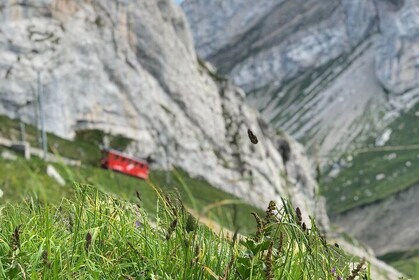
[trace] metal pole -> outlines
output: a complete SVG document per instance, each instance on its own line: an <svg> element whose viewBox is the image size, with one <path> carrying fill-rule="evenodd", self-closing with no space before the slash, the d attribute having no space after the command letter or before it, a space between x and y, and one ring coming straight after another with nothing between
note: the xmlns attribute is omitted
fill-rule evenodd
<svg viewBox="0 0 419 280"><path fill-rule="evenodd" d="M44 161L47 157L47 136L45 128L45 116L43 100L43 93L44 87L41 85L40 80L40 72L38 72L38 78L39 94L39 98L40 114L41 120L42 140L42 146L44 157Z"/></svg>
<svg viewBox="0 0 419 280"><path fill-rule="evenodd" d="M21 141L24 142L26 141L26 136L25 125L21 120L20 123L20 129L21 137Z"/></svg>
<svg viewBox="0 0 419 280"><path fill-rule="evenodd" d="M36 93L34 93L34 99L36 103L35 105L36 123L37 137L37 141L40 149L41 148L42 150L42 134L40 130L41 126L41 114L39 97L40 95L40 73L38 70L37 75L37 82Z"/></svg>

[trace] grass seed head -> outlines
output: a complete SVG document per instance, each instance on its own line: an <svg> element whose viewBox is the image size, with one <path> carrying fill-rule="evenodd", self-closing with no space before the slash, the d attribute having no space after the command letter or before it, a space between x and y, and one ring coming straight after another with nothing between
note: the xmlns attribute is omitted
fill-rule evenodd
<svg viewBox="0 0 419 280"><path fill-rule="evenodd" d="M170 225L166 235L166 240L169 240L173 232L175 231L177 224L178 221L177 218L173 220Z"/></svg>
<svg viewBox="0 0 419 280"><path fill-rule="evenodd" d="M86 235L85 240L85 251L88 252L91 245L92 240L92 236L90 232L89 231Z"/></svg>
<svg viewBox="0 0 419 280"><path fill-rule="evenodd" d="M11 244L12 250L15 251L18 249L20 249L20 241L21 229L22 225L18 225L14 230L13 235L12 233Z"/></svg>
<svg viewBox="0 0 419 280"><path fill-rule="evenodd" d="M271 222L271 221L275 215L274 211L278 208L276 208L276 203L274 201L270 201L269 205L266 212L265 222L267 223Z"/></svg>
<svg viewBox="0 0 419 280"><path fill-rule="evenodd" d="M279 237L278 244L278 254L280 254L282 252L284 244L284 234L281 230Z"/></svg>
<svg viewBox="0 0 419 280"><path fill-rule="evenodd" d="M193 216L192 214L188 213L188 215L186 223L185 228L188 233L196 230L197 225L197 221L196 220Z"/></svg>
<svg viewBox="0 0 419 280"><path fill-rule="evenodd" d="M258 241L263 232L264 224L262 220L258 215L257 213L253 212L250 213L254 216L254 217L256 221L257 224L256 239L255 241Z"/></svg>
<svg viewBox="0 0 419 280"><path fill-rule="evenodd" d="M275 278L273 278L273 274L272 267L273 269L272 260L273 242L271 242L266 255L265 262L266 268L265 275L266 273L266 278L267 280L271 280Z"/></svg>
<svg viewBox="0 0 419 280"><path fill-rule="evenodd" d="M300 226L302 226L302 213L299 207L297 207L296 210L296 219L297 217L296 223Z"/></svg>

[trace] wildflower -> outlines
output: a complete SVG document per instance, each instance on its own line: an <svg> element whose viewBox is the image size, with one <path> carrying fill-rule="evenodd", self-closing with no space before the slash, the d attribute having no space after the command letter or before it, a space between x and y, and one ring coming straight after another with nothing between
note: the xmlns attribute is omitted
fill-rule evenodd
<svg viewBox="0 0 419 280"><path fill-rule="evenodd" d="M333 275L337 274L336 273L336 268L335 267L331 269L332 276Z"/></svg>

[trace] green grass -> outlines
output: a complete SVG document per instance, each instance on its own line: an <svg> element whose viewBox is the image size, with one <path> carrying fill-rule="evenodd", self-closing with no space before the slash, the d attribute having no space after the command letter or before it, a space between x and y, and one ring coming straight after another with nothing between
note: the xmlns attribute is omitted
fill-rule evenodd
<svg viewBox="0 0 419 280"><path fill-rule="evenodd" d="M380 259L390 264L397 269L405 274L405 275L413 280L419 280L419 250L412 250L414 251L402 252L397 252L388 254L380 257Z"/></svg>
<svg viewBox="0 0 419 280"><path fill-rule="evenodd" d="M371 138L366 144L366 148L351 155L345 155L345 157L352 156L352 161L345 160L346 164L336 178L329 177L325 179L325 183L322 189L322 193L327 199L329 211L332 215L350 210L357 207L377 202L406 189L413 185L419 181L419 126L418 128L419 117L415 115L419 108L419 104L407 112L394 121L389 127L393 131L389 140L384 147L372 147L375 140ZM386 178L381 178L380 174L384 174Z"/></svg>
<svg viewBox="0 0 419 280"><path fill-rule="evenodd" d="M85 131L77 136L77 140L73 142L50 135L49 142L55 150L67 157L81 158L86 165L75 167L53 164L66 181L66 186L60 186L45 174L47 163L35 157L28 161L19 156L14 160L0 159L0 185L3 195L0 199L0 218L4 222L0 224L0 279L330 279L349 276L353 268L352 259L337 248L327 244L312 220L312 228L305 229L288 203L284 201L284 207L275 210L273 205L266 219L253 219L251 215L264 217L265 213L224 192L213 187L203 180L192 178L179 169L169 175L170 182L166 182L166 171L152 171L148 182L88 165L99 158L97 146L103 137L103 133L96 131ZM196 218L189 214L190 208L224 227L250 236L230 239L216 234L208 228L197 224ZM3 117L0 135L17 139L19 135L14 121ZM32 144L36 142L36 130L27 125L27 137ZM119 145L129 145L129 139L115 137L113 141ZM362 273L366 273L368 268L365 263ZM76 181L83 185L74 185Z"/></svg>
<svg viewBox="0 0 419 280"><path fill-rule="evenodd" d="M4 194L0 200L1 204L18 201L28 196L33 196L52 203L57 203L64 197L69 198L73 197L72 186L74 182L78 182L97 186L100 190L117 195L123 199L134 202L137 190L142 198L143 207L148 211L150 215L154 215L157 197L149 182L118 173L90 166L72 167L56 164L52 164L66 181L66 186L59 186L54 180L47 176L46 171L47 164L34 156L31 161L26 161L21 156L15 161L11 161L0 158L0 188ZM234 196L215 188L203 180L192 178L182 171L175 171L170 176L170 183L166 184L166 171L152 171L150 175L150 182L159 186L172 196L179 195L185 203L186 206L199 212L214 203L222 201L232 201L236 202L212 209L206 213L208 217L233 230L239 228L241 232L248 233L255 225L254 221L243 217L251 212L262 214L262 210L251 206Z"/></svg>
<svg viewBox="0 0 419 280"><path fill-rule="evenodd" d="M29 198L25 203L9 204L1 208L0 215L3 222L0 225L0 278L5 279L297 279L336 279L337 275L347 278L351 273L351 259L339 249L330 245L320 236L314 222L312 228L304 229L296 213L286 201L281 209L271 204L269 213L264 220L258 219L260 224L254 234L247 238L239 236L233 240L219 236L209 229L200 225L187 211L178 199L166 199L164 193L156 188L156 194L159 198L156 204L156 223L151 223L146 210L117 197L107 195L92 187L78 186L73 190L74 196L71 200L64 199L58 204L43 203ZM365 263L360 274L367 274L368 267Z"/></svg>
<svg viewBox="0 0 419 280"><path fill-rule="evenodd" d="M5 195L0 199L0 203L8 201L17 201L26 196L36 196L43 200L56 203L60 201L62 197L71 197L72 193L70 186L75 182L94 185L106 192L116 194L124 199L132 201L135 197L135 191L140 192L143 199L144 208L148 210L150 215L154 215L155 205L157 198L154 192L147 182L121 174L97 168L101 156L99 145L103 143L104 137L108 137L111 147L122 151L132 141L120 135L112 136L98 130L84 130L78 132L74 141L64 139L52 134L48 134L48 141L50 150L69 158L81 160L84 164L80 167L72 167L59 164L52 164L66 180L68 186L62 187L46 175L47 164L34 156L29 162L18 156L18 161L9 161L0 158L0 187ZM181 170L176 171L169 176L170 182L166 183L166 171L153 170L150 175L151 182L159 186L169 193L178 193L187 207L199 212L210 205L222 201L230 201L230 203L223 206L213 208L206 213L208 217L233 230L239 228L241 232L246 233L254 227L254 221L243 217L251 212L262 213L262 210L251 206L234 196L215 188L203 180L192 178L185 172ZM0 115L0 136L10 139L20 139L20 131L19 122ZM38 133L34 127L26 124L26 138L31 144L36 146Z"/></svg>

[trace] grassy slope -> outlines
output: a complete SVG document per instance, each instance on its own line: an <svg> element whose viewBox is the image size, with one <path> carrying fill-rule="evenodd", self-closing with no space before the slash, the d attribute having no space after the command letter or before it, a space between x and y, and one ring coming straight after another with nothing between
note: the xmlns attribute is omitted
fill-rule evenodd
<svg viewBox="0 0 419 280"><path fill-rule="evenodd" d="M416 114L419 109L419 103L408 112L402 115L389 126L393 131L389 140L383 148L372 148L361 153L353 155L352 161L346 161L346 167L343 168L336 178L330 178L326 179L321 193L327 198L329 213L333 215L342 212L358 207L379 201L408 188L419 181L419 147L415 147L419 144L419 118ZM390 264L413 279L419 279L419 251L412 252L402 252L383 256L383 260ZM371 147L375 139L370 139L368 145ZM380 174L385 174L386 177L382 179L379 178Z"/></svg>
<svg viewBox="0 0 419 280"><path fill-rule="evenodd" d="M279 210L271 204L269 218L264 220L264 227L258 227L257 233L249 238L238 237L238 243L216 235L206 227L198 225L184 209L181 204L164 199L164 195L160 192L159 207L157 223L152 226L144 209L115 197L108 196L91 187L75 187L73 200L64 200L57 206L39 203L29 200L24 204L7 205L1 209L0 216L4 222L0 224L0 278L5 279L199 279L328 279L333 280L351 275L351 260L339 249L326 243L319 235L315 225L310 229L304 229L299 222L298 216L288 203ZM367 274L367 266L365 264L359 274ZM366 275L364 279L371 279Z"/></svg>
<svg viewBox="0 0 419 280"><path fill-rule="evenodd" d="M268 271L274 278L289 279L334 279L338 276L350 275L350 260L343 252L332 246L326 245L315 228L304 231L290 205L278 210L280 214L271 217L253 238L234 243L218 236L203 226L196 227L195 222L177 201L178 194L185 205L199 211L220 201L238 201L235 197L214 188L204 181L191 178L184 172L178 171L172 174L170 183L166 185L166 173L162 171L152 171L148 182L87 165L97 161L99 154L95 144L102 136L96 131L84 133L75 143L49 134L49 142L63 155L82 160L86 165L75 167L53 164L66 181L66 186L60 186L45 174L46 163L36 157L27 162L20 156L15 160L0 159L0 185L3 195L0 199L0 217L5 223L0 224L0 278L9 279L29 278L34 279L180 279L217 279L222 276L226 279L237 279L239 274L245 279L269 279ZM254 232L256 224L249 212L255 212L262 216L264 212L242 203L229 205L215 207L207 214L224 226L235 229L239 226L244 233ZM1 118L0 134L8 138L18 138L17 122L5 118ZM32 144L36 143L36 131L28 125L27 138ZM126 144L128 140L116 138L118 143ZM135 191L140 193L141 203L136 196ZM86 185L79 187L73 183L78 182ZM152 227L149 222L150 216L154 221ZM89 185L97 185L99 192ZM116 195L111 197L101 192ZM279 217L283 223L278 224ZM0 152L6 150L0 147Z"/></svg>
<svg viewBox="0 0 419 280"><path fill-rule="evenodd" d="M351 155L352 161L345 160L346 165L341 171L336 178L328 178L325 182L322 192L327 198L328 206L331 214L343 212L354 208L381 200L407 188L419 181L419 117L415 115L419 108L419 104L404 114L392 123L389 127L393 131L389 140L384 147L376 147L363 150L356 154ZM375 139L370 139L367 145L371 147ZM380 178L380 174L384 174L386 178Z"/></svg>
<svg viewBox="0 0 419 280"><path fill-rule="evenodd" d="M70 167L59 164L53 164L67 182L66 187L61 187L52 179L46 175L46 164L35 156L29 162L20 157L15 161L0 159L0 189L4 192L4 196L0 199L0 203L7 201L18 201L29 195L34 195L43 200L57 203L64 197L71 197L73 193L72 186L74 182L85 184L95 185L105 192L116 194L122 198L131 201L135 199L136 190L141 194L143 207L152 215L154 215L157 198L155 193L149 183L135 178L97 168L100 157L100 151L98 147L105 135L99 131L85 131L79 133L75 141L66 140L52 134L48 134L49 146L54 148L61 155L82 161L84 165L80 167ZM169 184L166 183L166 171L151 171L150 178L152 183L175 195L179 194L187 207L193 208L199 211L213 203L226 200L236 201L238 203L215 207L207 213L210 218L231 229L240 228L240 232L246 233L255 226L255 222L246 216L251 212L262 213L263 211L240 201L234 196L215 188L203 180L192 178L185 172L177 171L169 176L170 180ZM20 139L19 122L0 115L0 136L13 139ZM112 136L110 141L114 148L121 149L130 142L120 136ZM26 124L26 138L32 145L36 145L36 137L37 133L34 127Z"/></svg>
<svg viewBox="0 0 419 280"><path fill-rule="evenodd" d="M88 166L78 167L66 167L59 164L53 164L67 182L66 186L62 187L46 175L46 163L34 157L31 161L26 161L20 157L15 161L0 159L0 187L4 194L0 200L0 204L9 201L18 201L28 196L35 196L42 200L57 203L64 197L72 198L73 194L73 182L94 185L106 192L115 194L124 199L131 201L136 201L136 190L140 193L143 207L153 215L154 215L157 196L149 183L138 179L98 168ZM191 178L185 173L180 171L171 175L171 181L168 186L165 181L166 173L162 171L153 171L150 176L151 182L162 187L166 191L174 195L178 193L188 207L202 209L212 203L224 200L231 200L238 201L237 198L213 187L204 181ZM209 217L217 221L221 224L232 229L239 227L242 232L248 232L255 225L254 221L243 217L251 212L263 213L262 211L244 203L216 207L208 213Z"/></svg>

